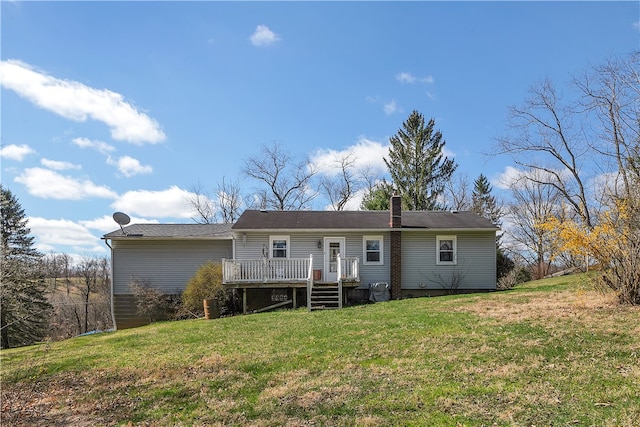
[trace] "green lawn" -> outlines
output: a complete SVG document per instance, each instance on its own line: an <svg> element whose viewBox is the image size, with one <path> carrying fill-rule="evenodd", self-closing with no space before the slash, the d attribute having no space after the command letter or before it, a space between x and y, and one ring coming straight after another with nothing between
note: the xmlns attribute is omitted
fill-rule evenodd
<svg viewBox="0 0 640 427"><path fill-rule="evenodd" d="M322 312L286 311L221 319L172 322L35 346L2 351L2 423L17 425L255 425L263 426L338 425L400 425L522 426L577 425L622 426L640 425L640 309L614 305L611 297L591 291L584 276L577 275L532 282L511 291L489 294L413 299Z"/></svg>

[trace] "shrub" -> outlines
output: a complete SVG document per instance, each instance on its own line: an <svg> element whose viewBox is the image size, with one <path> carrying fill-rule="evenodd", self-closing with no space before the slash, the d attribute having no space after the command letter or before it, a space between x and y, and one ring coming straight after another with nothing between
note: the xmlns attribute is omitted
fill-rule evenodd
<svg viewBox="0 0 640 427"><path fill-rule="evenodd" d="M172 296L167 295L160 290L152 286L151 282L147 279L134 279L129 285L136 301L137 313L148 317L149 322L174 318L177 310L175 301L172 301Z"/></svg>
<svg viewBox="0 0 640 427"><path fill-rule="evenodd" d="M510 270L507 274L503 276L498 278L498 282L497 287L498 290L506 290L511 289L517 285L521 283L527 282L531 280L531 274L527 268L523 267L517 267Z"/></svg>
<svg viewBox="0 0 640 427"><path fill-rule="evenodd" d="M225 294L222 282L222 265L218 262L209 261L201 266L187 284L186 288L182 295L183 308L192 313L198 315L204 315L203 303L203 299L216 299L221 302L221 307L225 299Z"/></svg>

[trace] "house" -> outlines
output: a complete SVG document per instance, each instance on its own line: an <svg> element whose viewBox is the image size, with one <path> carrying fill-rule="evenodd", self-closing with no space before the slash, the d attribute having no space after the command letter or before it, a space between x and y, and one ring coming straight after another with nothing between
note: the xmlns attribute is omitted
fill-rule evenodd
<svg viewBox="0 0 640 427"><path fill-rule="evenodd" d="M112 246L114 316L118 328L135 323L131 309L133 298L127 288L133 277L148 278L153 285L168 293L179 293L198 267L208 260L223 260L223 286L242 291L244 312L258 311L280 307L338 308L353 298L367 298L371 283L386 283L390 285L391 299L441 295L446 293L491 291L496 289L496 225L472 212L444 211L400 211L400 197L393 196L390 211L276 211L246 210L233 225L176 224L172 225L133 225L117 231L103 236Z"/></svg>
<svg viewBox="0 0 640 427"><path fill-rule="evenodd" d="M144 282L168 295L180 295L185 288L186 284L202 264L208 261L232 257L233 251L231 224L134 224L102 236L111 251L112 312L115 327L121 329L139 326L149 323L147 318L138 313L134 296L130 286L136 280Z"/></svg>

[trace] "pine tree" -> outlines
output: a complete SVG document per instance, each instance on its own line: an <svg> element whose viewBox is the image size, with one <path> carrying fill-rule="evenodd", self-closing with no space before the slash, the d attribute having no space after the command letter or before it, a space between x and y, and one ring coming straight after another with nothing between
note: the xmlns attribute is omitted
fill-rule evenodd
<svg viewBox="0 0 640 427"><path fill-rule="evenodd" d="M445 184L451 177L457 166L454 161L444 156L443 150L445 142L440 131L434 131L435 122L432 118L425 125L425 120L422 114L414 110L403 124L398 133L390 138L389 158L383 158L392 178L393 184L402 197L403 208L409 210L432 210L438 208L438 197L443 193Z"/></svg>
<svg viewBox="0 0 640 427"><path fill-rule="evenodd" d="M0 322L1 348L8 348L31 344L42 339L46 335L51 306L47 300L46 284L41 263L42 254L33 247L34 239L30 234L24 211L18 201L10 191L0 185L1 237L0 245L1 253Z"/></svg>
<svg viewBox="0 0 640 427"><path fill-rule="evenodd" d="M364 195L360 207L364 210L389 210L390 199L393 194L393 186L384 179L369 189L369 192Z"/></svg>
<svg viewBox="0 0 640 427"><path fill-rule="evenodd" d="M472 206L471 210L475 213L489 220L497 226L501 225L502 210L495 197L491 194L492 188L486 176L482 174L474 181L474 189L472 193ZM501 245L500 239L501 235L496 235L496 273L498 279L504 277L515 267L515 263L505 252Z"/></svg>
<svg viewBox="0 0 640 427"><path fill-rule="evenodd" d="M501 222L502 211L495 197L491 194L492 188L486 176L482 174L474 181L474 189L472 193L472 206L471 210L475 213L489 220L494 224L499 226Z"/></svg>

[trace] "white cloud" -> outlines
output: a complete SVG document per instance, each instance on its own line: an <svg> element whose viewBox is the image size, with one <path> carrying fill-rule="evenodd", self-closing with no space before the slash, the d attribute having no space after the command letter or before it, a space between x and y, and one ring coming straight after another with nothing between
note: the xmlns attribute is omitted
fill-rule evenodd
<svg viewBox="0 0 640 427"><path fill-rule="evenodd" d="M65 161L59 161L42 158L41 160L41 164L46 167L50 169L61 171L62 170L67 170L74 169L78 170L81 169L81 166Z"/></svg>
<svg viewBox="0 0 640 427"><path fill-rule="evenodd" d="M166 136L157 122L144 113L140 112L132 105L124 100L121 94L105 89L96 89L85 85L79 82L59 79L35 70L29 65L17 60L8 60L0 62L0 81L2 86L15 92L40 107L53 112L65 118L80 122L85 121L89 118L105 123L110 128L113 139L139 144L146 143L158 143L165 140Z"/></svg>
<svg viewBox="0 0 640 427"><path fill-rule="evenodd" d="M4 146L0 148L0 157L14 160L21 161L29 154L36 153L32 148L25 144L19 145L13 144L9 144L11 145Z"/></svg>
<svg viewBox="0 0 640 427"><path fill-rule="evenodd" d="M21 183L26 186L29 193L34 196L46 199L71 200L79 200L92 197L116 199L117 194L108 187L96 185L89 180L81 180L62 175L49 169L37 168L26 168L22 174L15 178L16 182Z"/></svg>
<svg viewBox="0 0 640 427"><path fill-rule="evenodd" d="M258 25L255 31L250 37L251 43L255 46L265 46L270 45L280 40L280 38L277 34L272 31L265 25Z"/></svg>
<svg viewBox="0 0 640 427"><path fill-rule="evenodd" d="M39 217L28 217L28 226L36 239L36 247L41 251L46 253L62 246L69 246L80 252L106 252L106 247L100 243L100 239L92 234L87 228L82 225L69 220L62 219L56 220L47 219Z"/></svg>
<svg viewBox="0 0 640 427"><path fill-rule="evenodd" d="M107 160L108 164L116 166L121 173L128 177L134 176L140 174L147 174L152 172L153 168L147 165L143 165L136 159L129 156L122 156L116 161L109 157Z"/></svg>
<svg viewBox="0 0 640 427"><path fill-rule="evenodd" d="M127 192L110 205L113 209L124 212L128 214L135 214L152 218L190 218L194 216L189 201L193 194L176 186L173 186L168 189L159 191L140 190Z"/></svg>
<svg viewBox="0 0 640 427"><path fill-rule="evenodd" d="M523 171L511 166L507 166L503 172L496 177L491 180L491 183L496 187L500 189L506 190L510 189L512 185L522 179L525 175Z"/></svg>
<svg viewBox="0 0 640 427"><path fill-rule="evenodd" d="M606 173L602 173L593 177L590 183L595 193L599 198L605 195L612 195L621 194L621 193L625 187L624 181L622 175L618 172L610 172Z"/></svg>
<svg viewBox="0 0 640 427"><path fill-rule="evenodd" d="M495 178L491 179L491 183L496 187L503 190L508 190L514 187L519 188L523 187L528 181L525 180L528 178L535 179L535 181L546 182L551 182L556 181L558 176L562 179L566 179L569 178L569 172L565 170L551 170L547 171L540 169L536 169L526 170L518 169L512 166L507 166L504 171Z"/></svg>
<svg viewBox="0 0 640 427"><path fill-rule="evenodd" d="M640 31L640 21L636 21L632 23L632 28L636 30Z"/></svg>
<svg viewBox="0 0 640 427"><path fill-rule="evenodd" d="M353 161L353 166L356 171L362 171L369 170L375 175L382 174L387 169L382 157L388 157L389 145L368 139L361 136L357 143L340 151L331 149L319 150L311 157L311 164L323 174L330 176L334 176L340 173L340 160L349 154Z"/></svg>
<svg viewBox="0 0 640 427"><path fill-rule="evenodd" d="M384 103L383 109L385 113L385 114L389 115L393 114L397 112L401 112L401 110L398 106L396 100L394 99L389 102L385 104Z"/></svg>
<svg viewBox="0 0 640 427"><path fill-rule="evenodd" d="M368 96L365 98L367 102L377 105L382 105L382 108L386 115L390 115L396 113L402 113L403 111L402 107L400 107L395 99L393 99L387 102L383 101L379 96Z"/></svg>
<svg viewBox="0 0 640 427"><path fill-rule="evenodd" d="M411 73L403 72L396 74L396 80L397 80L402 83L408 83L410 84L415 83L416 79Z"/></svg>
<svg viewBox="0 0 640 427"><path fill-rule="evenodd" d="M412 84L416 83L433 84L434 80L433 76L429 75L422 77L415 77L412 73L406 72L401 72L394 77L401 83Z"/></svg>
<svg viewBox="0 0 640 427"><path fill-rule="evenodd" d="M115 221L111 215L105 215L101 217L91 220L79 221L79 224L89 229L94 229L99 231L105 234L119 229L119 225ZM149 219L138 217L131 217L131 221L130 224L140 224L159 223L159 221L154 219Z"/></svg>
<svg viewBox="0 0 640 427"><path fill-rule="evenodd" d="M107 143L101 141L95 140L91 140L87 138L74 138L72 141L73 144L81 148L90 148L95 150L101 153L106 155L111 152L115 151L115 147Z"/></svg>

